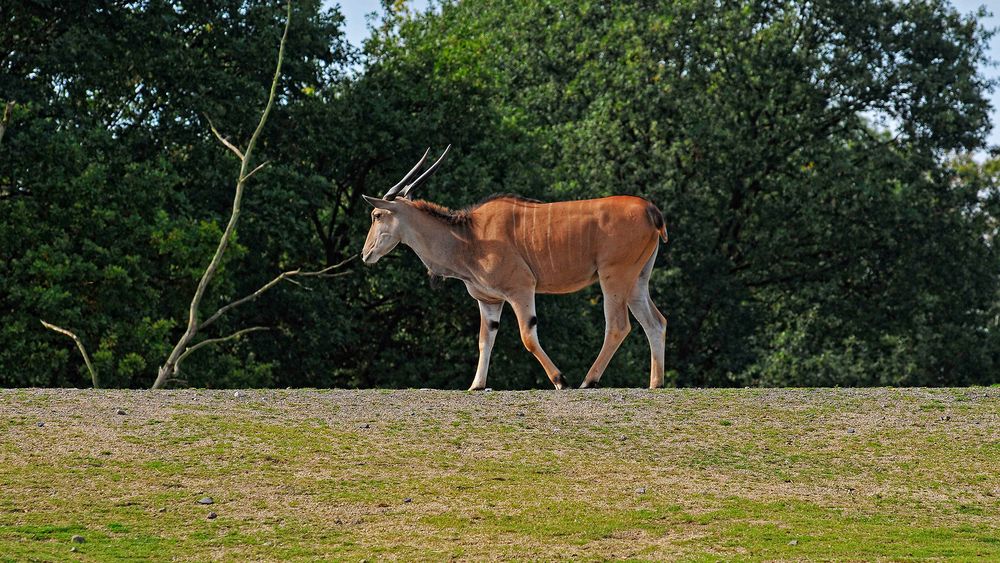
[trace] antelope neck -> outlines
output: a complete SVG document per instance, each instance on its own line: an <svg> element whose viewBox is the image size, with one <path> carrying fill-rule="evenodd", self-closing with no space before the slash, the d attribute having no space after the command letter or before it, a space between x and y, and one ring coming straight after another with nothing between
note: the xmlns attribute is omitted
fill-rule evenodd
<svg viewBox="0 0 1000 563"><path fill-rule="evenodd" d="M465 263L468 256L471 243L468 232L456 226L446 224L415 209L413 220L416 224L404 232L400 242L413 249L432 275L469 280L472 276L470 267Z"/></svg>

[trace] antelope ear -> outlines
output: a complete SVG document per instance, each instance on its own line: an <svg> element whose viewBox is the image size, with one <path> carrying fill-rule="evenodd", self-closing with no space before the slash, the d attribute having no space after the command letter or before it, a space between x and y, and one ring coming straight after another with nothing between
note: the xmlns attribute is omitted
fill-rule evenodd
<svg viewBox="0 0 1000 563"><path fill-rule="evenodd" d="M386 200L373 197L365 195L361 196L371 205L376 208L387 209L391 207L392 203Z"/></svg>

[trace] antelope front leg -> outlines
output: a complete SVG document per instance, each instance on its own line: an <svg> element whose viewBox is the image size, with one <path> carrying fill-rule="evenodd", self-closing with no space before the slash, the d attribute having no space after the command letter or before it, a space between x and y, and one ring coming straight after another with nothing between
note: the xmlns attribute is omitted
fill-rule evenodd
<svg viewBox="0 0 1000 563"><path fill-rule="evenodd" d="M537 320L534 302L534 292L526 295L521 295L509 301L518 321L521 338L526 349L535 356L542 366L550 380L556 389L567 389L568 384L562 374L543 350L538 340L537 333Z"/></svg>
<svg viewBox="0 0 1000 563"><path fill-rule="evenodd" d="M478 301L481 315L479 338L479 360L475 377L469 390L481 390L486 388L487 376L491 354L499 326L499 322L504 302L490 303Z"/></svg>

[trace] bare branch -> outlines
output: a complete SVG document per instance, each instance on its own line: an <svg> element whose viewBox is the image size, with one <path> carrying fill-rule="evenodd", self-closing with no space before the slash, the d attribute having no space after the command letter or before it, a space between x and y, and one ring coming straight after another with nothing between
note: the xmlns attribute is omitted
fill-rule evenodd
<svg viewBox="0 0 1000 563"><path fill-rule="evenodd" d="M0 142L2 142L6 129L10 122L12 112L15 102L13 101L8 101L5 106L3 113L2 118L0 118Z"/></svg>
<svg viewBox="0 0 1000 563"><path fill-rule="evenodd" d="M314 272L300 272L295 275L306 277L331 277L326 274L333 270L339 269L359 256L358 254L354 254L338 263ZM348 272L343 272L335 275L341 275Z"/></svg>
<svg viewBox="0 0 1000 563"><path fill-rule="evenodd" d="M212 132L219 141L236 154L236 155L241 161L244 160L244 154L234 145L220 134L209 117L206 113L205 117L209 124L210 128Z"/></svg>
<svg viewBox="0 0 1000 563"><path fill-rule="evenodd" d="M353 255L339 263L313 272L302 272L301 269L297 269L284 272L274 278L249 295L228 304L219 309L198 326L198 330L202 330L213 323L226 312L236 307L246 303L252 301L284 280L289 280L292 276L313 277L331 277L326 273L344 266L358 255Z"/></svg>
<svg viewBox="0 0 1000 563"><path fill-rule="evenodd" d="M252 301L291 275L297 274L298 270L291 271L282 273L252 293L242 298L228 304L220 308L197 327L200 330L204 329L213 323L226 312L245 303Z"/></svg>
<svg viewBox="0 0 1000 563"><path fill-rule="evenodd" d="M326 274L318 275L318 277L326 278L327 279L341 277L345 276L351 273L351 271L343 271L345 272L340 272L333 274Z"/></svg>
<svg viewBox="0 0 1000 563"><path fill-rule="evenodd" d="M257 172L269 164L270 161L265 161L252 170L240 179L244 182L247 180Z"/></svg>
<svg viewBox="0 0 1000 563"><path fill-rule="evenodd" d="M69 337L75 342L85 362L87 368L91 376L92 384L95 389L100 388L97 374L93 367L85 348L80 338L73 332L42 320L40 320L41 324L46 328Z"/></svg>
<svg viewBox="0 0 1000 563"><path fill-rule="evenodd" d="M206 339L196 344L185 349L178 359L178 364L189 355L199 349L210 344L215 344L235 339L245 334L253 332L269 330L271 329L269 327L259 326L252 327L243 329L224 337Z"/></svg>
<svg viewBox="0 0 1000 563"><path fill-rule="evenodd" d="M272 81L267 103L257 126L248 143L243 164L241 171L241 177L245 177L246 168L249 163L251 154L262 131L273 107L276 96L277 87L281 74L281 70L289 28L291 20L292 10L291 0L287 4L287 10L286 23L280 43L278 57L274 75Z"/></svg>

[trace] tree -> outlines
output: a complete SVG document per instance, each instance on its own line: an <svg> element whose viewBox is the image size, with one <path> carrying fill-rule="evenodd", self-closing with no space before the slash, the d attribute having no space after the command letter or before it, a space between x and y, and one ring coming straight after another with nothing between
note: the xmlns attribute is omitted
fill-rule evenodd
<svg viewBox="0 0 1000 563"><path fill-rule="evenodd" d="M995 170L952 157L981 147L989 125L984 94L993 85L977 74L990 33L940 0L912 3L865 0L846 10L835 1L721 3L698 0L605 2L465 0L413 15L394 5L359 54L342 42L339 15L312 2L296 2L288 49L291 55L277 87L274 110L255 154L275 163L255 176L239 227L205 296L204 310L218 310L301 264L331 265L359 251L370 218L360 194L377 194L397 180L426 146L455 145L448 162L418 196L459 208L497 191L553 200L629 193L652 198L665 213L672 242L661 252L651 288L668 317L668 362L676 385L907 384L990 383L998 361ZM69 342L37 325L38 317L71 328L94 347L93 364L108 386L139 386L185 331L176 324L219 242L231 203L232 163L208 133L207 113L234 139L247 139L259 121L255 103L270 86L271 41L279 36L283 17L271 3L228 1L214 3L17 5L0 28L0 93L16 103L0 151L0 381L8 385L78 385L87 378ZM417 258L398 250L388 261L309 291L274 289L254 307L231 311L214 323L213 338L250 326L276 327L266 340L224 342L213 354L192 355L184 366L188 384L207 386L466 386L475 368L477 312L459 283L429 283ZM601 305L596 290L538 300L542 343L571 380L582 376L600 347ZM507 324L500 328L491 383L501 388L539 387L544 378ZM630 337L608 369L610 385L642 385L648 356L641 338Z"/></svg>
<svg viewBox="0 0 1000 563"><path fill-rule="evenodd" d="M44 318L72 328L94 345L93 364L108 386L148 386L151 368L171 351L169 342L183 332L172 321L180 315L223 231L218 222L228 216L229 203L219 188L232 166L217 149L203 114L212 114L222 128L242 137L255 111L244 101L244 92L267 91L273 75L259 70L274 63L271 48L253 37L278 37L284 20L271 3L230 2L209 5L156 2L134 5L94 3L72 5L22 4L2 16L10 19L0 34L4 69L1 89L16 101L13 124L0 147L0 185L9 186L0 197L0 312L6 345L0 354L6 385L80 385L86 372L70 355L63 337L47 334L35 319ZM297 54L289 61L279 87L276 113L307 98L306 86L328 78L335 81L352 56L340 37L338 12L320 12L319 2L297 2L288 48ZM240 240L233 240L204 305L217 308L273 279L275 268L294 269L287 261L259 259ZM194 385L265 384L273 365L255 360L239 343L227 343L213 359L195 363L188 379ZM290 166L277 165L258 176L278 192ZM248 314L217 321L221 335L256 321ZM237 263L252 275L233 276L231 266ZM259 151L266 159L269 148L265 142Z"/></svg>
<svg viewBox="0 0 1000 563"><path fill-rule="evenodd" d="M529 194L554 199L627 193L648 196L662 206L672 237L653 284L667 303L676 384L689 385L852 383L944 384L949 381L988 382L994 359L972 352L996 335L983 331L996 291L997 255L967 210L981 204L977 194L955 184L944 154L980 148L989 125L984 91L991 86L976 73L989 33L942 2L907 4L870 0L846 10L837 2L752 2L742 5L695 1L596 3L556 2L497 5L486 2L445 3L439 12L401 20L378 52L378 68L422 64L437 76L460 76L479 86L501 123L515 123L536 149L520 164L537 178ZM803 371L787 371L782 378L762 377L761 367L784 349L780 335L808 323L812 344L789 355L804 361L836 355L841 363L856 362L863 377L834 374L809 379ZM617 382L629 383L641 373L630 355L631 339L615 367L630 374ZM587 334L595 316L568 313L559 319L573 324L569 334ZM570 310L587 311L588 294L573 301ZM878 122L895 124L892 132L883 132Z"/></svg>

